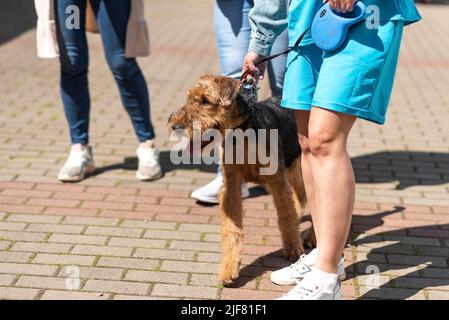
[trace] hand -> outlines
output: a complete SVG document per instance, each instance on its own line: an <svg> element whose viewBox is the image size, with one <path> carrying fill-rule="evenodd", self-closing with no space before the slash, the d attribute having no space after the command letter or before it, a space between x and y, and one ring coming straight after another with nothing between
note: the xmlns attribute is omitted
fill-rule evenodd
<svg viewBox="0 0 449 320"><path fill-rule="evenodd" d="M332 9L338 12L344 13L351 12L353 11L356 0L329 0L329 4ZM325 0L322 2L324 3L327 1Z"/></svg>
<svg viewBox="0 0 449 320"><path fill-rule="evenodd" d="M264 57L254 52L248 52L244 60L242 73L254 74L257 70L260 74L260 80L264 79L264 74L267 67L267 62L265 62L256 66L257 62L263 59Z"/></svg>

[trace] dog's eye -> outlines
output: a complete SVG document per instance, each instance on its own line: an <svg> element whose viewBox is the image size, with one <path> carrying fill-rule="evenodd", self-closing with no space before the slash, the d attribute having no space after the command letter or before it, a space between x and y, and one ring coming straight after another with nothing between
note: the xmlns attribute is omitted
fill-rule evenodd
<svg viewBox="0 0 449 320"><path fill-rule="evenodd" d="M201 105L205 105L208 104L208 100L206 98L202 97L196 97L195 99L194 97L194 102Z"/></svg>

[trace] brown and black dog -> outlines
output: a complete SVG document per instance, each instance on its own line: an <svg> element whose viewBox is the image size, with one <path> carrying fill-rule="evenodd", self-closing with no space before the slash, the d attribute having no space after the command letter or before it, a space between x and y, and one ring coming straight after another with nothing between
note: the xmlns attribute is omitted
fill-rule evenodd
<svg viewBox="0 0 449 320"><path fill-rule="evenodd" d="M172 130L184 129L191 140L192 139L194 122L199 123L202 132L212 128L219 130L225 141L228 129L254 130L257 139L256 148L266 145L266 154L270 153L270 148L276 150L277 171L269 175L261 175L261 170L270 164L261 164L258 157L256 163L245 162L240 164L230 163L226 158L226 153L231 151L234 156L238 150L244 150L246 160L252 148L249 139L244 139L243 146L232 140L231 149L223 141L224 149L222 157L223 161L224 185L220 196L222 258L219 279L223 284L230 284L238 277L243 234L241 184L246 181L265 185L273 197L278 216L278 222L282 238L285 257L293 261L297 260L304 250L299 228L303 210L306 203L306 196L301 171L300 157L301 153L294 114L280 107L280 99L275 97L259 103L252 102L241 82L227 77L206 75L188 92L187 101L184 107L170 116L169 125ZM260 129L277 130L277 141L276 145L269 141L270 135L259 135ZM266 139L263 144L259 143L261 139Z"/></svg>

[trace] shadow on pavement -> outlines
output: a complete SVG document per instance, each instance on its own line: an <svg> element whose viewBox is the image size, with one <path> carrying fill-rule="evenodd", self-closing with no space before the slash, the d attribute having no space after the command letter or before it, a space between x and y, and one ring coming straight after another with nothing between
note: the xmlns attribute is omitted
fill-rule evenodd
<svg viewBox="0 0 449 320"><path fill-rule="evenodd" d="M432 287L436 290L440 287L449 285L449 273L447 269L447 256L449 256L449 248L443 246L443 241L449 239L449 224L431 224L417 227L413 227L365 235L359 239L353 240L351 244L357 247L366 246L372 249L367 253L366 260L359 261L349 266L348 279L353 278L354 274L361 275L369 275L370 279L366 285L369 289L358 299L380 299L392 296L391 292L392 288L401 288L401 290L395 290L393 294L394 299L406 299L412 297L421 290ZM397 209L367 216L356 216L358 228L364 225L364 220L369 220L365 226L357 229L357 234L361 234L384 224L382 218L406 208L394 207ZM370 280L377 279L371 277L371 270L382 273L386 273L390 271L407 269L411 267L415 269L386 282L377 287L369 284ZM379 255L385 256L388 254L395 259L377 263ZM385 246L369 246L380 241L387 242ZM372 224L374 219L378 219L378 223Z"/></svg>
<svg viewBox="0 0 449 320"><path fill-rule="evenodd" d="M368 252L365 260L357 262L347 267L347 281L358 275L373 275L368 271L375 269L376 273L387 273L391 271L412 268L419 266L419 271L415 270L400 275L376 287L372 284L367 286L367 291L361 295L358 299L384 299L390 297L397 299L406 299L412 297L421 290L432 287L436 290L440 287L449 286L449 274L447 270L447 256L449 256L449 248L441 246L441 243L449 238L449 236L443 237L441 234L445 232L449 235L449 224L435 224L401 229L373 234L368 234L358 239L356 235L365 233L384 224L382 218L404 211L404 207L397 207L391 210L376 213L372 215L354 215L353 224L357 226L357 232L352 234L356 240L348 241L357 247L366 246L380 242L385 242L389 244L382 246L373 246ZM250 264L243 267L240 272L241 276L231 287L236 288L242 287L251 280L271 271L287 266L291 263L282 257L282 250L277 250L255 260ZM385 261L378 263L380 255L384 256L393 254L397 260L389 263ZM434 235L428 234L430 230L437 230ZM393 289L398 287L402 290ZM392 295L391 290L395 290Z"/></svg>
<svg viewBox="0 0 449 320"><path fill-rule="evenodd" d="M412 151L393 151L391 152L380 152L358 157L354 157L352 160L356 176L357 183L394 183L397 190L401 190L410 187L420 185L441 185L449 182L449 153L426 152ZM171 172L175 170L197 170L203 172L215 173L217 170L217 165L195 164L182 164L176 165L171 162L169 150L161 152L161 163L165 173ZM124 158L124 162L98 168L94 175L98 175L105 172L115 170L137 170L137 157Z"/></svg>
<svg viewBox="0 0 449 320"><path fill-rule="evenodd" d="M449 182L449 153L412 151L392 151L390 152L379 152L363 156L355 157L352 160L356 176L357 183L387 183L394 182L398 191L410 187L418 185L437 185L444 184Z"/></svg>
<svg viewBox="0 0 449 320"><path fill-rule="evenodd" d="M366 299L391 297L393 288L402 288L395 291L393 295L394 299L403 299L410 298L418 292L429 287L436 288L449 285L449 274L447 274L447 257L449 253L449 248L443 246L443 241L449 239L449 224L437 224L406 228L373 234L365 233L384 224L383 218L396 213L404 211L405 207L396 207L392 210L380 212L370 215L353 215L352 234L365 234L361 238L351 241L352 245L361 246L387 241L385 246L372 246L368 251L366 260L357 262L347 268L349 280L356 275L365 275L368 266L376 266L380 273L419 266L420 270L407 273L387 282L376 288L372 287L359 298ZM395 151L391 152L380 152L358 157L352 159L358 183L394 183L397 191L418 185L441 185L449 182L449 153L444 153L409 151ZM238 288L269 271L275 270L286 266L291 263L282 257L282 250L278 250L254 260L251 264L243 267L240 273L241 277L230 287ZM170 152L161 152L161 162L166 173L175 170L195 170L212 173L216 172L216 166L198 165L175 165L170 162ZM98 169L95 174L100 174L107 171L120 169L129 170L137 170L137 158L126 158L123 163L116 164ZM395 254L403 261L377 263L379 255L384 256ZM253 198L265 194L264 187L254 187L251 192ZM439 242L430 244L425 241ZM446 269L446 275L442 274Z"/></svg>

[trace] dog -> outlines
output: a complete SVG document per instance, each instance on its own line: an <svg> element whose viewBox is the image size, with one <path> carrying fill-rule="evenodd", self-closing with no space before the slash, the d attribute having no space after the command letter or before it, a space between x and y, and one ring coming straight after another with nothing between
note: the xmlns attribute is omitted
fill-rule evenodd
<svg viewBox="0 0 449 320"><path fill-rule="evenodd" d="M241 186L244 181L265 185L272 196L277 210L278 222L282 238L284 257L295 262L304 251L299 226L306 203L306 195L301 170L301 149L299 144L296 123L293 112L280 107L280 98L272 98L256 104L255 94L246 90L242 82L228 77L204 75L188 93L186 104L178 111L170 115L168 125L171 130L185 130L188 137L192 139L194 122L199 123L203 132L209 129L217 129L225 139L223 143L222 165L224 178L224 184L220 196L222 257L219 275L220 282L225 285L229 285L238 277L241 257L243 229ZM265 139L266 152L276 148L277 171L269 175L260 174L267 165L260 163L258 156L256 163L249 163L247 160L251 150L255 150L249 140L245 140L243 147L246 162L238 164L226 162L227 151L235 155L238 148L243 146L234 142L230 144L231 151L226 143L226 133L229 129L246 131L251 129L256 132L257 144L255 148L260 148L260 140ZM270 144L269 135L261 136L259 129L277 130L278 136L276 145ZM200 148L206 148L204 142Z"/></svg>

